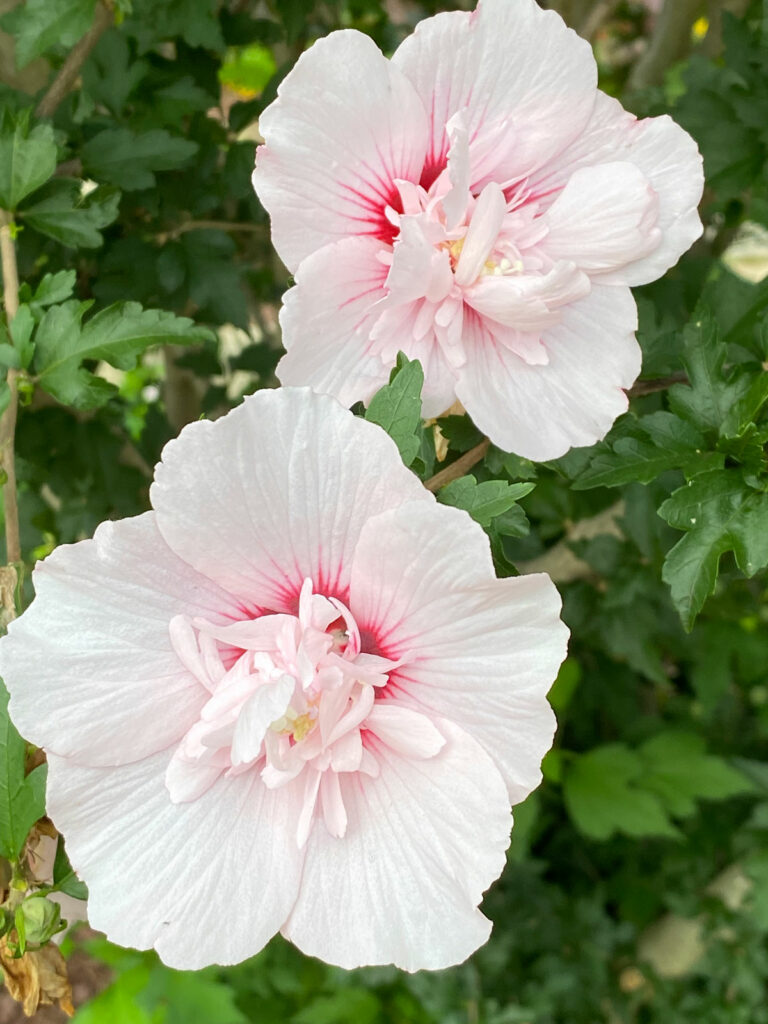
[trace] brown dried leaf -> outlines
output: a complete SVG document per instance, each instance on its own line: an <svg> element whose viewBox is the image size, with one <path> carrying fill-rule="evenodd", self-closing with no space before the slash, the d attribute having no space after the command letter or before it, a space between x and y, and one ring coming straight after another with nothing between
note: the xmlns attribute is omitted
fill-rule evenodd
<svg viewBox="0 0 768 1024"><path fill-rule="evenodd" d="M71 989L65 960L57 946L49 944L39 950L26 952L21 958L14 959L5 936L0 939L0 962L9 994L20 1003L26 1016L32 1017L40 1006L56 1004L70 1017L74 1014Z"/></svg>

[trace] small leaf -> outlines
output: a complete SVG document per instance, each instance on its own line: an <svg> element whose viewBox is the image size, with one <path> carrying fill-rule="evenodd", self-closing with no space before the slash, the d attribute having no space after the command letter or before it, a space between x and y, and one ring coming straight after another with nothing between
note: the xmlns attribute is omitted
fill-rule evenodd
<svg viewBox="0 0 768 1024"><path fill-rule="evenodd" d="M84 900L88 898L88 891L86 885L79 879L71 866L65 849L63 837L59 835L53 871L53 887L56 891L61 892L74 898Z"/></svg>
<svg viewBox="0 0 768 1024"><path fill-rule="evenodd" d="M49 124L38 124L30 129L30 112L26 110L14 116L7 110L0 118L0 208L13 212L25 197L39 188L52 176L56 168L57 152L53 130Z"/></svg>
<svg viewBox="0 0 768 1024"><path fill-rule="evenodd" d="M70 297L74 289L77 275L75 270L65 270L52 274L47 272L39 283L30 302L33 310L62 302Z"/></svg>
<svg viewBox="0 0 768 1024"><path fill-rule="evenodd" d="M745 390L745 379L743 374L726 373L724 366L727 354L727 345L721 340L717 322L705 311L685 328L683 333L684 349L683 359L690 381L689 385L677 385L669 390L669 400L673 411L703 430L709 429L718 430L734 404L742 398Z"/></svg>
<svg viewBox="0 0 768 1024"><path fill-rule="evenodd" d="M410 466L420 450L420 438L418 434L421 422L421 391L424 380L423 371L418 360L410 361L400 352L388 386L384 386L371 400L365 415L366 420L377 423L390 435L397 445L405 465Z"/></svg>
<svg viewBox="0 0 768 1024"><path fill-rule="evenodd" d="M637 751L647 767L642 778L642 786L656 794L672 816L685 817L695 813L698 799L723 799L737 795L754 792L755 788L744 775L733 768L722 758L706 753L704 739L693 734L675 731L666 731L658 734L643 744Z"/></svg>
<svg viewBox="0 0 768 1024"><path fill-rule="evenodd" d="M87 142L82 149L83 165L96 180L104 180L127 191L153 188L156 182L155 172L178 169L187 163L198 150L198 143L171 134L162 128L142 133L136 133L126 128L104 129Z"/></svg>
<svg viewBox="0 0 768 1024"><path fill-rule="evenodd" d="M111 186L100 186L84 197L82 193L82 183L74 179L61 178L51 182L35 194L33 205L26 207L19 212L25 223L37 231L48 236L69 247L97 248L103 244L102 229L112 223L118 215L120 192Z"/></svg>
<svg viewBox="0 0 768 1024"><path fill-rule="evenodd" d="M451 482L439 491L438 500L444 504L464 509L483 527L488 527L496 517L501 516L513 507L515 503L534 489L535 484L527 482L512 484L505 481L495 480L478 483L474 476L468 475Z"/></svg>
<svg viewBox="0 0 768 1024"><path fill-rule="evenodd" d="M11 721L8 712L8 694L4 684L0 683L0 855L14 861L19 856L31 828L45 813L44 801L47 765L40 765L25 777L26 745Z"/></svg>
<svg viewBox="0 0 768 1024"><path fill-rule="evenodd" d="M663 836L673 838L679 835L656 796L639 788L637 782L643 771L643 764L637 754L620 743L598 747L577 757L566 769L563 780L563 794L568 813L581 832L595 839L607 839L617 832L632 836Z"/></svg>
<svg viewBox="0 0 768 1024"><path fill-rule="evenodd" d="M658 514L673 527L687 531L687 535L680 540L667 555L662 574L664 581L670 584L672 597L685 627L689 631L708 596L715 590L721 556L728 551L733 551L739 568L749 577L768 564L768 493L755 491L748 487L738 470L715 471L697 477L675 492L659 507Z"/></svg>

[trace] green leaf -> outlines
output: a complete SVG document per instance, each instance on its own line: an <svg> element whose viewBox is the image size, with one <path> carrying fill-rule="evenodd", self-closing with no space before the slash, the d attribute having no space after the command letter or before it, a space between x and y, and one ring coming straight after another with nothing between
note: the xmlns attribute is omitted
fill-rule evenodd
<svg viewBox="0 0 768 1024"><path fill-rule="evenodd" d="M754 792L754 787L743 774L737 771L722 758L706 753L705 741L697 735L675 731L664 731L644 743L637 751L646 765L642 780L643 787L656 794L669 813L675 817L688 817L697 811L697 800L703 799L718 800L737 795Z"/></svg>
<svg viewBox="0 0 768 1024"><path fill-rule="evenodd" d="M159 1007L164 1009L163 1024L247 1024L248 1019L237 1007L234 1000L235 994L227 984L216 978L213 972L178 971L159 967L152 972L146 988L139 997L138 1002L148 1010L152 1011Z"/></svg>
<svg viewBox="0 0 768 1024"><path fill-rule="evenodd" d="M148 1012L136 1001L143 992L149 979L151 968L144 963L127 969L114 983L78 1009L74 1020L76 1024L134 1024L161 1024L162 1018Z"/></svg>
<svg viewBox="0 0 768 1024"><path fill-rule="evenodd" d="M120 191L110 186L100 186L86 195L82 195L82 183L74 179L61 178L51 182L35 195L33 204L20 211L25 224L69 247L98 248L103 244L102 229L110 224L117 218L120 199Z"/></svg>
<svg viewBox="0 0 768 1024"><path fill-rule="evenodd" d="M389 383L377 392L371 400L365 415L366 420L379 424L391 436L397 445L405 465L410 466L420 450L420 438L418 434L421 423L421 391L424 380L423 371L418 360L410 361L400 352Z"/></svg>
<svg viewBox="0 0 768 1024"><path fill-rule="evenodd" d="M720 426L720 436L726 438L740 437L757 418L763 406L768 400L768 373L761 369L754 375L750 375L750 382L747 390L730 408Z"/></svg>
<svg viewBox="0 0 768 1024"><path fill-rule="evenodd" d="M54 274L48 273L41 279L30 301L30 305L34 311L55 304L62 302L69 298L74 290L76 279L76 270L64 270Z"/></svg>
<svg viewBox="0 0 768 1024"><path fill-rule="evenodd" d="M620 486L635 482L646 484L652 482L662 473L670 469L694 467L705 444L704 436L691 424L669 412L660 411L636 420L627 416L615 426L606 440L599 445L594 456L585 470L579 474L573 484L574 490L584 490L602 486Z"/></svg>
<svg viewBox="0 0 768 1024"><path fill-rule="evenodd" d="M345 987L330 995L321 996L313 999L292 1018L292 1024L375 1024L382 1019L382 1004L371 991L357 987Z"/></svg>
<svg viewBox="0 0 768 1024"><path fill-rule="evenodd" d="M702 430L711 429L718 431L732 406L743 396L745 389L744 375L738 374L725 374L724 365L727 355L727 345L721 340L718 325L708 312L704 312L692 323L687 325L683 333L684 351L683 360L688 373L690 385L675 385L669 392L669 401L674 412L688 420Z"/></svg>
<svg viewBox="0 0 768 1024"><path fill-rule="evenodd" d="M534 489L535 484L527 482L514 484L499 480L495 480L478 483L474 476L468 475L451 482L440 490L437 496L441 503L466 510L482 526L487 528L496 517L505 513L513 507L515 503Z"/></svg>
<svg viewBox="0 0 768 1024"><path fill-rule="evenodd" d="M161 344L189 344L208 340L211 332L194 324L191 320L158 310L143 310L137 302L118 303L103 310L82 326L81 319L89 305L72 301L53 307L46 312L37 330L35 368L39 384L62 403L83 409L93 408L104 403L115 391L114 386L97 377L81 365L84 360L104 360L121 370L135 367L137 356L151 346Z"/></svg>
<svg viewBox="0 0 768 1024"><path fill-rule="evenodd" d="M718 575L720 558L726 552L733 551L739 568L749 577L768 564L768 493L755 491L748 487L738 470L717 470L697 477L675 492L659 507L658 514L672 526L688 532L669 552L665 561L662 574L664 581L670 585L672 597L686 630L690 630L706 599L714 590Z"/></svg>
<svg viewBox="0 0 768 1024"><path fill-rule="evenodd" d="M637 783L643 772L643 764L639 756L625 746L617 743L598 747L577 757L566 769L563 780L563 794L567 810L577 828L586 835L596 839L607 839L617 832L636 837L643 836L677 837L679 833L668 817L658 798L651 793L638 788Z"/></svg>
<svg viewBox="0 0 768 1024"><path fill-rule="evenodd" d="M0 855L12 861L19 856L31 828L45 813L45 788L48 765L41 765L25 776L26 745L11 721L8 712L8 692L0 681Z"/></svg>
<svg viewBox="0 0 768 1024"><path fill-rule="evenodd" d="M155 172L175 170L185 165L199 149L197 143L171 134L162 128L142 133L136 133L126 128L104 129L84 144L81 154L84 166L91 175L98 180L104 180L127 191L154 188L156 181Z"/></svg>
<svg viewBox="0 0 768 1024"><path fill-rule="evenodd" d="M26 0L26 2L13 11L2 20L3 26L15 36L16 68L21 68L56 45L69 49L88 31L93 20L96 0Z"/></svg>
<svg viewBox="0 0 768 1024"><path fill-rule="evenodd" d="M14 117L8 110L0 117L0 208L13 212L25 197L39 188L52 176L56 168L57 152L52 126L40 123L30 129L30 113L27 109Z"/></svg>
<svg viewBox="0 0 768 1024"><path fill-rule="evenodd" d="M18 354L20 366L26 369L30 365L34 352L34 344L31 339L35 324L32 311L27 304L21 304L9 327L14 349Z"/></svg>
<svg viewBox="0 0 768 1024"><path fill-rule="evenodd" d="M79 879L71 866L65 849L63 837L59 835L53 871L53 888L57 891L68 895L74 898L84 900L88 898L87 886Z"/></svg>

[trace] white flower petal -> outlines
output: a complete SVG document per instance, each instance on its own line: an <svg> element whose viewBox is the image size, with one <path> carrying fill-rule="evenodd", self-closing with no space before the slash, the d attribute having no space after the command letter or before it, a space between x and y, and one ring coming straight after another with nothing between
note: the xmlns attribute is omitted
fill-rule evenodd
<svg viewBox="0 0 768 1024"><path fill-rule="evenodd" d="M409 77L430 116L430 147L427 164L440 173L449 148L445 125L455 113L463 110L472 145L482 145L483 133L494 133L505 126L493 161L484 153L482 174L485 178L493 167L496 182L528 173L565 147L582 130L590 115L596 94L597 72L590 46L569 29L555 12L544 11L532 0L480 0L476 12L447 12L422 21L394 54L391 62Z"/></svg>
<svg viewBox="0 0 768 1024"><path fill-rule="evenodd" d="M478 316L465 318L467 364L460 370L455 392L478 427L504 449L537 461L543 461L561 456L571 447L589 445L604 437L618 415L625 411L629 402L623 390L631 386L640 371L641 352L634 335L637 325L637 310L629 288L595 285L588 296L561 310L562 323L545 331L542 338L548 354L547 365L530 365L491 336Z"/></svg>
<svg viewBox="0 0 768 1024"><path fill-rule="evenodd" d="M170 754L165 752L130 765L111 769L86 768L69 759L49 756L48 808L53 821L67 837L67 850L73 866L89 887L89 919L92 926L105 932L112 942L139 949L155 948L166 964L179 969L197 969L212 963L233 964L255 954L279 928L292 908L300 883L302 856L294 840L299 803L294 784L276 791L267 790L256 772L218 781L203 796L191 803L172 804L163 779Z"/></svg>
<svg viewBox="0 0 768 1024"><path fill-rule="evenodd" d="M645 175L633 163L615 162L575 171L545 215L549 233L540 247L555 260L571 260L582 270L592 274L599 274L621 268L649 254L659 247L663 235L656 225L658 210L658 198Z"/></svg>
<svg viewBox="0 0 768 1024"><path fill-rule="evenodd" d="M425 759L436 756L446 743L445 739L439 730L427 716L391 701L377 702L366 720L365 727L396 753L406 757Z"/></svg>
<svg viewBox="0 0 768 1024"><path fill-rule="evenodd" d="M663 275L700 236L703 229L697 210L704 186L702 159L694 140L668 116L639 120L623 109L618 101L599 92L593 114L583 133L550 164L543 168L531 183L534 194L555 194L577 170L617 161L632 162L645 176L658 197L658 215L655 226L661 231L661 242L653 252L634 261L629 266L605 276L603 281L634 286L648 283Z"/></svg>
<svg viewBox="0 0 768 1024"><path fill-rule="evenodd" d="M282 933L306 953L346 968L390 963L409 971L444 968L463 961L488 938L491 923L476 909L483 892L503 870L511 820L504 784L492 761L474 740L450 722L437 722L448 742L435 758L416 761L399 757L382 744L376 744L375 753L381 767L379 777L340 777L341 790L348 823L343 841L335 838L318 823L308 839L301 893Z"/></svg>
<svg viewBox="0 0 768 1024"><path fill-rule="evenodd" d="M276 721L284 714L290 703L296 684L292 677L286 675L274 682L260 686L244 704L239 712L234 731L231 751L232 765L237 765L249 762L258 756L266 733L272 723Z"/></svg>
<svg viewBox="0 0 768 1024"><path fill-rule="evenodd" d="M559 618L560 600L555 587L545 575L496 580L490 563L489 544L481 528L449 507L432 509L412 506L386 512L365 529L356 548L350 600L358 619L387 653L403 662L392 674L388 685L397 702L452 720L468 732L492 755L508 786L513 803L521 801L540 781L540 762L551 744L556 722L545 697L565 656L568 631Z"/></svg>
<svg viewBox="0 0 768 1024"><path fill-rule="evenodd" d="M278 97L261 115L258 127L267 144L259 148L253 182L260 199L272 218L272 242L289 269L294 272L301 260L328 243L346 235L362 235L391 240L393 232L384 210L397 203L396 179L418 180L427 146L427 119L423 107L407 78L384 57L369 37L352 30L335 32L313 44L279 86Z"/></svg>
<svg viewBox="0 0 768 1024"><path fill-rule="evenodd" d="M332 394L344 405L350 406L359 400L368 401L389 379L389 369L372 349L370 333L379 313L370 309L385 295L384 284L389 268L378 259L380 245L373 239L352 237L326 246L303 261L296 275L296 285L284 295L280 318L283 343L287 352L278 365L277 374L283 385L304 384L321 393Z"/></svg>
<svg viewBox="0 0 768 1024"><path fill-rule="evenodd" d="M277 391L262 391L244 400L243 404L216 422L202 421L190 425L165 448L150 492L160 531L180 557L242 599L274 611L295 611L303 580L311 578L316 592L343 598L349 579L351 555L364 522L374 513L409 500L433 501L418 479L404 467L396 447L381 428L351 415L337 401L305 389L283 388Z"/></svg>
<svg viewBox="0 0 768 1024"><path fill-rule="evenodd" d="M92 540L61 546L34 570L33 579L37 596L23 616L10 624L7 636L0 640L0 671L11 694L10 711L16 726L28 740L64 756L75 755L84 763L114 765L147 756L179 739L195 720L209 693L181 661L171 645L169 625L176 613L208 616L222 621L239 611L239 603L182 561L162 540L152 512L135 518L101 524Z"/></svg>

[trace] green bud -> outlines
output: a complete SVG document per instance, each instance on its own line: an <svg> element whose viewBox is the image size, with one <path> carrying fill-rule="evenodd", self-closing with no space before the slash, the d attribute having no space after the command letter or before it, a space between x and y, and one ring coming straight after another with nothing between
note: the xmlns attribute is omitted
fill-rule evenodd
<svg viewBox="0 0 768 1024"><path fill-rule="evenodd" d="M20 404L25 407L30 403L33 395L35 386L33 381L28 377L24 375L20 375L17 379L17 386Z"/></svg>
<svg viewBox="0 0 768 1024"><path fill-rule="evenodd" d="M17 911L17 931L20 917L23 921L23 929L27 944L36 945L43 945L62 929L61 913L59 905L46 897L32 896L24 901Z"/></svg>

